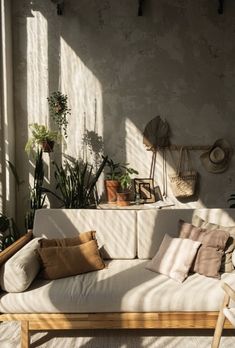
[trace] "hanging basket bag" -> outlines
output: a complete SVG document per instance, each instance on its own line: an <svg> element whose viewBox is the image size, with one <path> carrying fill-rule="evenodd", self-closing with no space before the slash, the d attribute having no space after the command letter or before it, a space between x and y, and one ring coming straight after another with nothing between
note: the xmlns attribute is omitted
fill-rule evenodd
<svg viewBox="0 0 235 348"><path fill-rule="evenodd" d="M182 147L180 150L179 160L178 161L177 168L177 172L174 174L169 176L169 181L170 179L171 186L173 193L176 198L185 198L193 196L195 193L197 178L197 172L193 169L192 164L192 163L189 151L185 148Z"/></svg>

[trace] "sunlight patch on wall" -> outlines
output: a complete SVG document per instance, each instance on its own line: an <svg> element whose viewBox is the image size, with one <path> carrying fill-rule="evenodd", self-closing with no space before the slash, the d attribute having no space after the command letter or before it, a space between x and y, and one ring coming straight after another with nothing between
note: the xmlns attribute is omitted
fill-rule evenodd
<svg viewBox="0 0 235 348"><path fill-rule="evenodd" d="M48 28L47 21L41 13L37 11L32 11L34 17L27 17L27 110L28 124L36 122L38 123L47 124L48 120L48 106L47 102L48 92Z"/></svg>
<svg viewBox="0 0 235 348"><path fill-rule="evenodd" d="M68 132L68 140L66 152L76 158L81 158L88 161L93 164L96 165L103 151L103 112L102 87L99 81L89 68L84 63L73 49L68 44L62 37L61 40L61 88L62 92L68 95L68 100L70 101L71 115L69 119Z"/></svg>
<svg viewBox="0 0 235 348"><path fill-rule="evenodd" d="M145 178L149 178L151 164L152 152L146 150L143 141L143 135L139 128L129 119L127 118L125 122L125 129L126 135L125 133L126 139L125 137L126 145L126 162L130 164L130 166L136 169L139 173L139 177Z"/></svg>
<svg viewBox="0 0 235 348"><path fill-rule="evenodd" d="M48 26L46 18L42 14L41 12L36 11L32 11L33 17L27 17L27 115L28 125L34 123L45 124L43 125L49 126L48 113L48 105L47 101L48 93ZM33 176L35 164L30 160L30 169L29 180L32 187L33 184ZM28 137L31 137L31 133L28 128ZM44 155L44 159L47 163L48 161Z"/></svg>

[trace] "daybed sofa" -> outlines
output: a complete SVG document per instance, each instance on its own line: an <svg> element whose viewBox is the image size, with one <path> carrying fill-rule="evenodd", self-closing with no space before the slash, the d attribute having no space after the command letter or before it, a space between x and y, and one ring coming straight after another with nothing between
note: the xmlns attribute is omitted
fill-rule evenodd
<svg viewBox="0 0 235 348"><path fill-rule="evenodd" d="M21 321L22 335L22 347L29 347L29 331L34 330L66 329L135 328L215 328L218 314L224 295L221 285L222 280L235 288L235 273L225 273L218 279L203 276L195 273L189 276L184 282L180 283L163 275L145 269L146 265L155 254L159 247L165 233L177 238L178 219L183 219L189 222L193 222L196 215L208 221L225 226L235 226L235 210L209 209L183 209L107 210L79 210L43 209L37 211L33 231L34 237L55 238L71 237L84 231L95 230L98 242L107 267L102 270L65 278L53 280L44 280L37 277L26 291L19 293L0 292L0 321L17 320ZM231 328L230 324L226 321L225 328Z"/></svg>

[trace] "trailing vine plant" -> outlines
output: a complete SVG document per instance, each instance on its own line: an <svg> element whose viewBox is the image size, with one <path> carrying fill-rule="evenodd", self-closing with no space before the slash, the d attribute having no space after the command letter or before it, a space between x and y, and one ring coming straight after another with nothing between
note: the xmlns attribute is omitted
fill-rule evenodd
<svg viewBox="0 0 235 348"><path fill-rule="evenodd" d="M67 134L67 130L68 122L67 117L72 114L71 113L71 109L68 108L68 96L64 94L63 94L59 91L55 91L57 92L54 92L47 98L49 106L49 111L50 115L55 122L58 126L61 132L63 132L65 138L67 139L68 135Z"/></svg>

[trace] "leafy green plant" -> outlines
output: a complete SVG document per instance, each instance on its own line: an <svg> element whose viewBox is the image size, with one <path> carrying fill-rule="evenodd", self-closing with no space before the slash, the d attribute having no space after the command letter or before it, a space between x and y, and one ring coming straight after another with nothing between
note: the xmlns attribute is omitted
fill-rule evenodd
<svg viewBox="0 0 235 348"><path fill-rule="evenodd" d="M13 219L1 213L0 214L0 232L1 236L0 241L0 252L10 245L19 238L19 235L18 230L15 223Z"/></svg>
<svg viewBox="0 0 235 348"><path fill-rule="evenodd" d="M97 172L93 175L92 171L93 168L86 163L79 162L78 160L74 160L68 155L66 160L63 166L58 164L54 162L55 168L55 172L56 188L59 192L59 194L55 193L47 188L44 188L44 192L52 194L60 200L65 208L86 208L93 205L94 197L94 190L95 186L106 163L108 157L104 157L102 162Z"/></svg>
<svg viewBox="0 0 235 348"><path fill-rule="evenodd" d="M25 224L27 229L32 229L33 227L33 223L36 209L42 209L45 203L46 195L43 189L44 176L44 172L43 155L42 149L39 150L37 150L35 162L34 177L33 185L30 189L30 209L26 214L25 220Z"/></svg>
<svg viewBox="0 0 235 348"><path fill-rule="evenodd" d="M29 127L32 133L32 137L27 141L25 148L26 152L29 154L31 149L39 148L38 147L38 145L42 145L44 141L57 142L59 142L60 138L59 133L56 131L49 130L45 125L39 125L38 123L34 123L29 125Z"/></svg>
<svg viewBox="0 0 235 348"><path fill-rule="evenodd" d="M15 181L18 189L19 189L19 186L24 183L24 180L20 180L17 170L15 166L11 161L7 160L6 161L8 164L13 176L14 176Z"/></svg>
<svg viewBox="0 0 235 348"><path fill-rule="evenodd" d="M107 170L109 170L106 174L107 179L110 180L118 180L120 176L121 172L121 164L117 162L116 163L110 158L108 158L106 162L106 167L110 168Z"/></svg>
<svg viewBox="0 0 235 348"><path fill-rule="evenodd" d="M123 191L129 190L131 188L132 184L132 182L131 175L136 174L140 174L135 169L127 167L128 164L124 165L121 167L124 168L124 171L119 178L120 184L121 187Z"/></svg>
<svg viewBox="0 0 235 348"><path fill-rule="evenodd" d="M67 138L67 130L68 122L67 117L72 114L71 113L71 109L68 108L68 99L67 95L63 94L59 91L56 91L51 94L47 99L48 100L49 108L50 115L55 122L58 126L60 130L64 132L64 137Z"/></svg>

